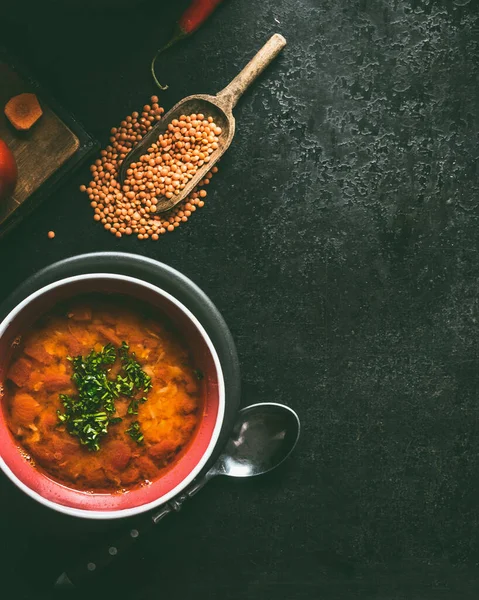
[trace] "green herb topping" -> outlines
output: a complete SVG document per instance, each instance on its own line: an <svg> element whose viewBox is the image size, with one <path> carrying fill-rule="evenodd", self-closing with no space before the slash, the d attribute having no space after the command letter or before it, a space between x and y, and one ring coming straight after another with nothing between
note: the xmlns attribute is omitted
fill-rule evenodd
<svg viewBox="0 0 479 600"><path fill-rule="evenodd" d="M100 352L92 351L85 357L81 356L70 358L73 368L72 380L79 393L75 396L61 394L60 398L65 412L57 411L59 422L65 425L68 432L91 450L97 452L100 448L100 440L107 435L109 425L115 425L122 422L122 418L112 416L116 413L115 400L123 396L131 399L127 411L129 415L138 415L138 406L147 400L146 395L152 387L151 379L143 370L134 353L130 353L128 344L123 342L118 352L112 344L106 345ZM141 443L143 438L138 421L134 421L126 431L137 443ZM108 377L110 368L118 359L121 363L121 370L114 380Z"/></svg>
<svg viewBox="0 0 479 600"><path fill-rule="evenodd" d="M134 421L131 425L126 431L127 434L136 442L140 445L143 442L144 436L140 428L140 424L138 421Z"/></svg>
<svg viewBox="0 0 479 600"><path fill-rule="evenodd" d="M148 398L144 397L138 400L134 399L133 398L130 402L127 410L128 414L135 415L139 414L138 413L138 408L140 403L145 403L147 399Z"/></svg>

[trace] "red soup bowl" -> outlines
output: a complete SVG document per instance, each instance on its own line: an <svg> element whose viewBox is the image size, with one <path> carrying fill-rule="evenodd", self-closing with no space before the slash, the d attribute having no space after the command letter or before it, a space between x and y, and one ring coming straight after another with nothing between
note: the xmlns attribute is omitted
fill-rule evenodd
<svg viewBox="0 0 479 600"><path fill-rule="evenodd" d="M128 517L144 512L162 504L173 498L192 482L206 464L217 443L223 422L225 407L225 390L223 374L217 353L206 331L192 313L172 295L153 285L135 278L113 274L95 273L70 277L48 285L31 294L13 309L0 324L0 386L5 390L5 378L16 339L40 317L60 302L81 295L91 293L102 293L125 296L145 302L167 316L182 335L191 353L194 363L204 374L202 384L203 404L202 414L194 438L165 473L152 483L124 492L100 493L76 490L56 481L32 465L11 433L7 425L5 402L1 401L0 420L0 467L17 486L34 499L48 507L72 516L94 519L107 519Z"/></svg>

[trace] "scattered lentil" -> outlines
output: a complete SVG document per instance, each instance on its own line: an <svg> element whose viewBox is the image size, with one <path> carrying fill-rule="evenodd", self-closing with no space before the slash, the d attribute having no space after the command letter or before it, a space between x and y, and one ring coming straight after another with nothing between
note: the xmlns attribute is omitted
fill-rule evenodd
<svg viewBox="0 0 479 600"><path fill-rule="evenodd" d="M49 239L53 239L55 236L55 232L53 231L49 231L48 234L47 233Z"/></svg>
<svg viewBox="0 0 479 600"><path fill-rule="evenodd" d="M92 179L87 186L82 184L79 189L88 195L94 214L94 220L102 223L105 229L117 237L136 235L140 240L147 239L158 240L160 236L175 229L182 223L187 222L192 213L203 206L207 192L202 187L209 184L211 178L219 169L215 166L186 199L161 216L155 214L158 197L172 198L181 192L202 165L210 161L210 156L218 146L218 137L221 133L221 128L217 127L212 118L202 114L182 115L170 123L167 130L136 163L132 163L127 171L123 187L117 178L120 165L127 154L161 117L165 110L158 105L158 97L151 96L151 105L146 104L141 112L132 112L119 126L111 129L110 145L101 151L100 156L90 168ZM54 232L49 232L47 237L54 238Z"/></svg>

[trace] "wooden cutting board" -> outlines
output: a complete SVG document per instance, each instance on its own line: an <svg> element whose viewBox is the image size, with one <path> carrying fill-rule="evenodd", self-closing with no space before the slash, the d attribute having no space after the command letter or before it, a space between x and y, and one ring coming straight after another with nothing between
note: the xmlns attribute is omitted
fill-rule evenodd
<svg viewBox="0 0 479 600"><path fill-rule="evenodd" d="M3 110L6 104L11 97L24 92L33 92L38 94L36 90L6 63L0 61L0 138L4 140L13 152L18 165L18 182L12 197L0 206L0 224L4 221L23 203L35 192L78 150L80 143L78 138L54 111L43 97L38 96L43 112L42 116L28 132L20 132L15 130L6 117Z"/></svg>

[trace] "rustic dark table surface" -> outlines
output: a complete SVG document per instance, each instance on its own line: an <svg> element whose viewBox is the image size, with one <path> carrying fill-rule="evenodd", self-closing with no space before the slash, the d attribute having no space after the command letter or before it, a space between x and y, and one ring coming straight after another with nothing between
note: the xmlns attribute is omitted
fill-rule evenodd
<svg viewBox="0 0 479 600"><path fill-rule="evenodd" d="M56 260L92 250L123 250L157 258L187 274L208 293L224 315L237 342L243 372L243 404L269 400L287 403L297 410L303 422L303 434L296 453L278 472L253 481L216 480L159 529L88 595L139 600L166 598L225 600L300 600L352 598L383 600L477 599L479 588L479 356L479 181L478 177L479 81L479 3L474 0L228 0L198 33L159 61L161 76L171 87L159 96L165 108L189 93L219 91L273 31L282 32L290 43L282 56L244 97L236 109L237 136L211 186L206 206L186 225L156 243L114 238L92 221L92 209L77 187L88 178L88 168L82 169L0 245L2 299L30 274ZM61 20L58 12L10 6L9 19L0 19L3 40L12 46L47 87L104 144L110 128L154 94L148 63L188 1L169 2L147 1L135 8L73 13ZM40 587L89 544L100 543L125 523L90 523L57 515L31 501L0 475L0 596L8 598L40 599ZM57 232L54 241L46 238L50 228Z"/></svg>

